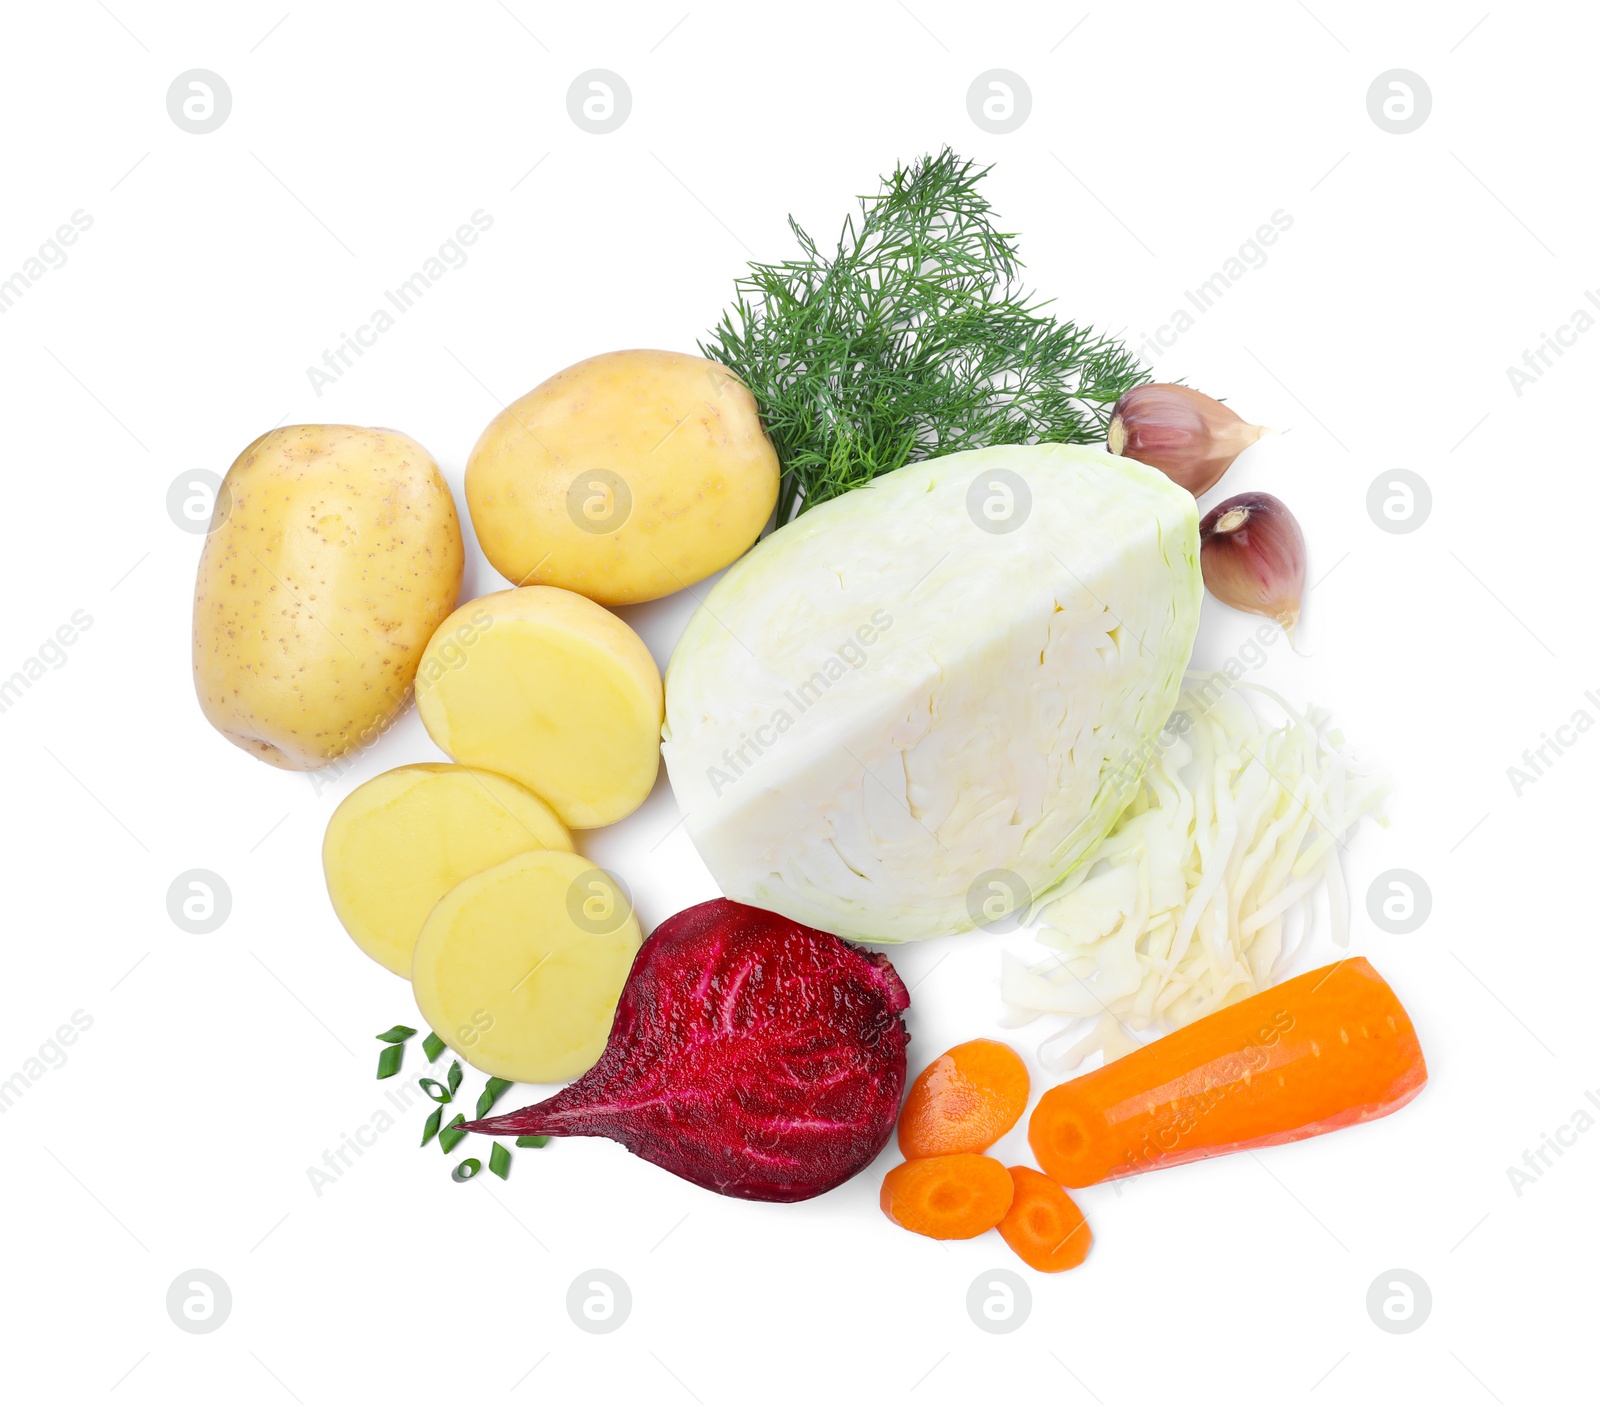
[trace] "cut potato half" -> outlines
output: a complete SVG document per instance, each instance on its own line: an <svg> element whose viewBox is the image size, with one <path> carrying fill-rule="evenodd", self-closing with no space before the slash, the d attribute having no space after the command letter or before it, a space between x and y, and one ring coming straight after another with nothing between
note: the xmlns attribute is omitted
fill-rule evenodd
<svg viewBox="0 0 1600 1405"><path fill-rule="evenodd" d="M417 936L435 903L465 878L529 849L573 850L569 834L548 806L525 787L499 774L446 763L425 763L396 768L363 784L342 802L331 817L322 846L325 880L336 915L361 950L391 971L409 978Z"/></svg>
<svg viewBox="0 0 1600 1405"><path fill-rule="evenodd" d="M463 881L435 905L416 944L412 974L415 997L423 1018L464 1060L484 1073L518 1082L547 1083L573 1080L596 1063L605 1046L620 994L642 939L639 924L616 882L579 855L548 850L525 852Z"/></svg>
<svg viewBox="0 0 1600 1405"><path fill-rule="evenodd" d="M470 602L442 623L424 653L417 679L419 713L432 739L456 761L513 777L545 799L569 828L592 828L618 821L642 804L657 780L664 698L659 670L640 637L615 615L586 598L559 588L535 586L496 593Z"/></svg>

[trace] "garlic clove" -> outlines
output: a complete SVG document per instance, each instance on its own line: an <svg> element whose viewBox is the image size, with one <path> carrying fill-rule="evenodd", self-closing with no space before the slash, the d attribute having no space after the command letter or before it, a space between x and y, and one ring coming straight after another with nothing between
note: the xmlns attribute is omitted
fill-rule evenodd
<svg viewBox="0 0 1600 1405"><path fill-rule="evenodd" d="M1234 496L1213 508L1200 523L1200 558L1204 585L1217 599L1237 609L1271 618L1278 622L1292 642L1293 630L1299 618L1306 574L1306 551L1302 531L1290 510L1277 497L1261 492L1248 492Z"/></svg>
<svg viewBox="0 0 1600 1405"><path fill-rule="evenodd" d="M1125 393L1114 405L1106 442L1111 453L1127 456L1157 468L1197 497L1212 488L1239 453L1267 432L1264 427L1250 424L1220 402L1186 386L1160 383L1137 386Z"/></svg>

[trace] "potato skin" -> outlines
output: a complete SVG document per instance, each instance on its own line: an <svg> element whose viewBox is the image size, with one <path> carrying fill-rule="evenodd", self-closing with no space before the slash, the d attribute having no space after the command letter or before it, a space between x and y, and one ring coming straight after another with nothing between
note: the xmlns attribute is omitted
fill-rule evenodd
<svg viewBox="0 0 1600 1405"><path fill-rule="evenodd" d="M298 425L273 430L252 442L232 465L218 494L218 516L200 557L194 603L192 668L203 715L229 741L272 765L291 770L314 770L378 736L409 700L416 668L433 630L454 609L465 564L460 525L449 489L425 448L399 431L339 425Z"/></svg>
<svg viewBox="0 0 1600 1405"><path fill-rule="evenodd" d="M639 603L671 594L730 564L756 540L776 504L780 466L751 394L728 368L699 357L659 350L627 350L599 355L562 370L502 411L481 434L466 467L466 497L479 541L493 566L515 585L543 584L563 587L606 605ZM585 477L592 473L615 475L625 485L629 501L624 515L612 479Z"/></svg>

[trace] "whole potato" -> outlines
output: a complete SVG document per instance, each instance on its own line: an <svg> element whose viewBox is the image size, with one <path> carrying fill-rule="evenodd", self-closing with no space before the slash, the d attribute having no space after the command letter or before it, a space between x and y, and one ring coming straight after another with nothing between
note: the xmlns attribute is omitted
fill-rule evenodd
<svg viewBox="0 0 1600 1405"><path fill-rule="evenodd" d="M728 368L698 357L658 350L628 350L596 356L563 370L503 410L483 432L467 462L466 498L479 541L492 565L514 584L560 586L608 606L653 600L697 582L738 558L757 538L776 502L780 467L752 396Z"/></svg>
<svg viewBox="0 0 1600 1405"><path fill-rule="evenodd" d="M394 430L335 425L299 425L272 430L249 445L231 467L218 494L216 513L200 559L194 604L193 665L199 702L208 721L235 745L284 769L312 770L377 737L409 699L418 662L435 628L455 607L465 563L460 527L452 497L431 456L418 442Z"/></svg>

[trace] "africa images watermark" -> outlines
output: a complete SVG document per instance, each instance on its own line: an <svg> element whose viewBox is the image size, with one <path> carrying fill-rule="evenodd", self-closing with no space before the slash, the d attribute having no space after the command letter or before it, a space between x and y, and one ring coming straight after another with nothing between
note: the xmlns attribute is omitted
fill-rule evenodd
<svg viewBox="0 0 1600 1405"><path fill-rule="evenodd" d="M1279 208L1231 255L1224 260L1219 268L1192 290L1184 290L1184 299L1195 311L1180 306L1152 333L1146 334L1134 351L1148 362L1152 363L1197 324L1198 319L1212 309L1227 291L1250 272L1264 267L1268 260L1267 249L1276 243L1281 235L1293 226L1293 217Z"/></svg>
<svg viewBox="0 0 1600 1405"><path fill-rule="evenodd" d="M1150 762L1192 730L1195 718L1203 718L1247 673L1259 670L1268 660L1267 650L1285 636L1275 623L1263 623L1217 668L1186 682L1170 717L1162 729L1140 746L1126 750L1120 763L1108 776L1109 784L1118 789L1136 786L1144 775Z"/></svg>
<svg viewBox="0 0 1600 1405"><path fill-rule="evenodd" d="M1178 1151L1182 1142L1218 1104L1237 1092L1248 1090L1251 1077L1265 1073L1273 1063L1272 1048L1295 1027L1296 1019L1288 1010L1279 1009L1237 1051L1207 1065L1207 1086L1182 1099L1175 1099L1161 1110L1146 1130L1139 1146L1126 1151L1123 1167L1111 1173L1116 1178L1133 1176L1157 1166Z"/></svg>
<svg viewBox="0 0 1600 1405"><path fill-rule="evenodd" d="M341 332L333 347L325 349L320 365L307 365L306 372L312 390L319 399L325 389L337 383L380 338L397 324L398 317L411 311L427 291L454 269L458 269L468 262L467 249L494 225L493 217L479 208L470 215L470 222L459 226L418 269L394 288L385 290L382 297L395 311L379 305L352 333Z"/></svg>
<svg viewBox="0 0 1600 1405"><path fill-rule="evenodd" d="M1518 398L1539 381L1568 350L1576 346L1579 337L1593 329L1600 317L1600 290L1587 289L1581 294L1594 310L1580 305L1551 333L1541 331L1535 346L1524 350L1520 365L1507 366L1506 373L1511 387Z"/></svg>
<svg viewBox="0 0 1600 1405"><path fill-rule="evenodd" d="M38 246L36 253L23 260L19 268L0 282L0 314L7 313L24 294L49 271L60 268L68 262L67 248L76 243L79 237L93 226L93 216L81 209L73 211L68 222L62 224Z"/></svg>
<svg viewBox="0 0 1600 1405"><path fill-rule="evenodd" d="M766 721L741 734L738 746L725 749L721 756L722 765L709 765L706 775L716 797L748 772L763 755L785 734L795 726L799 716L807 712L827 693L854 670L862 668L868 660L867 651L893 626L894 618L887 610L879 608L841 644L814 674L783 693L784 703L773 710Z"/></svg>
<svg viewBox="0 0 1600 1405"><path fill-rule="evenodd" d="M83 608L73 612L68 621L60 626L8 677L0 678L0 714L9 711L34 684L46 676L47 671L59 671L70 660L67 652L94 623L93 617Z"/></svg>
<svg viewBox="0 0 1600 1405"><path fill-rule="evenodd" d="M20 1068L0 1083L0 1114L8 1112L30 1087L44 1077L48 1071L61 1068L68 1060L67 1048L76 1043L80 1035L93 1027L93 1017L81 1009L72 1012L68 1022L63 1024L39 1046L36 1053L23 1060Z"/></svg>
<svg viewBox="0 0 1600 1405"><path fill-rule="evenodd" d="M1600 712L1600 694L1588 689L1583 696L1588 706L1578 706L1566 720L1549 731L1542 731L1540 744L1523 750L1520 765L1507 766L1506 773L1515 797L1520 799L1526 789L1537 783L1569 749L1576 745L1582 735L1596 726L1596 714Z"/></svg>
<svg viewBox="0 0 1600 1405"><path fill-rule="evenodd" d="M1600 1125L1600 1089L1584 1089L1583 1096L1594 1110L1580 1106L1551 1133L1541 1131L1539 1142L1523 1151L1521 1167L1513 1165L1506 1168L1509 1184L1519 1199L1526 1189L1536 1184L1568 1150L1576 1146L1579 1137Z"/></svg>
<svg viewBox="0 0 1600 1405"><path fill-rule="evenodd" d="M377 1138L397 1125L397 1115L405 1112L421 1098L427 1099L420 1075L384 1091L384 1099L393 1109L392 1113L380 1105L352 1133L341 1131L339 1140L334 1147L323 1150L321 1167L308 1165L306 1173L310 1187L317 1198L321 1198L327 1189L336 1184L364 1153L376 1145Z"/></svg>

